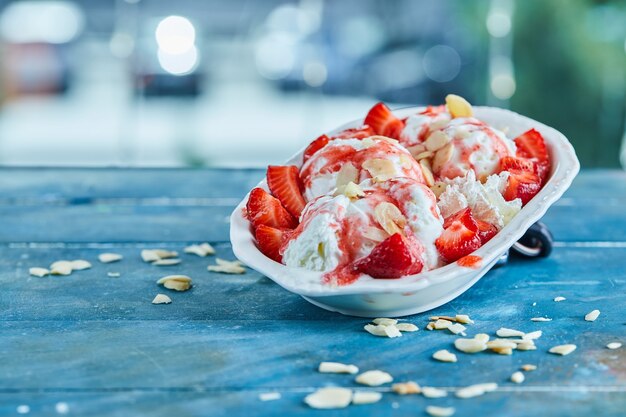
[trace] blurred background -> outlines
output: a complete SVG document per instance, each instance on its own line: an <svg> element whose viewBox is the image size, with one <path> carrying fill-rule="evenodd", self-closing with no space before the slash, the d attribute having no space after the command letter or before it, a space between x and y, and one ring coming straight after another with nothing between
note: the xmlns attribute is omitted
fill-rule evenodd
<svg viewBox="0 0 626 417"><path fill-rule="evenodd" d="M364 114L375 101L384 100L394 107L442 102L448 92L466 96L472 103L506 107L558 128L573 142L584 167L617 167L626 164L626 0L481 0L477 1L365 0L220 0L0 1L0 165L145 166L262 166L283 161L319 134Z"/></svg>

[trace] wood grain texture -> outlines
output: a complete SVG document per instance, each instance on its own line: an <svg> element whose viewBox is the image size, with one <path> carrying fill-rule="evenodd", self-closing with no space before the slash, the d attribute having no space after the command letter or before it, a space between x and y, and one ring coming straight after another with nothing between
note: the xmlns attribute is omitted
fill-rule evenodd
<svg viewBox="0 0 626 417"><path fill-rule="evenodd" d="M181 253L181 265L160 268L140 261L139 253L142 248L159 247L181 251L186 244L210 240L221 258L232 259L225 218L235 204L262 175L260 170L132 170L0 169L0 215L4 221L0 231L0 415L16 415L18 405L29 405L31 415L55 415L57 402L65 402L71 415L166 415L258 416L287 415L418 415L430 404L455 406L458 416L547 415L556 416L623 415L626 404L626 349L608 350L604 346L611 341L626 342L624 310L626 303L626 215L621 207L626 200L626 177L622 172L606 171L582 173L564 198L544 217L558 242L551 258L531 261L515 258L505 267L493 270L462 296L435 311L406 318L423 330L395 339L378 339L361 330L366 321L320 310L252 270L241 276L210 273L205 268L215 260ZM301 401L309 391L329 384L356 387L353 376L319 374L314 369L324 359L357 364L362 370L385 369L399 381L411 379L421 384L453 389L472 383L492 381L500 384L498 391L476 399L401 397L389 392L388 385L377 389L385 393L379 404L322 412L309 409ZM486 353L460 354L458 364L433 362L430 355L439 348L452 350L455 337L446 331L430 332L423 329L430 314L470 314L476 321L467 334L493 333L501 326L527 331L541 330L545 333L537 342L538 350L503 356ZM75 272L70 277L29 277L28 267L48 265L58 259L88 259L94 268ZM192 276L194 287L181 294L157 286L155 282L161 276L178 272ZM509 375L526 362L538 365L521 386L508 382ZM576 343L579 349L563 358L546 353L551 345ZM124 254L120 263L102 264L95 259L104 251ZM275 390L283 394L279 401L259 402L258 393ZM157 292L167 293L174 301L169 306L149 303ZM584 322L584 315L597 307L603 312L595 323ZM554 318L550 323L530 322L536 315ZM109 278L106 272L120 272L120 278ZM568 300L555 304L555 296L565 296Z"/></svg>

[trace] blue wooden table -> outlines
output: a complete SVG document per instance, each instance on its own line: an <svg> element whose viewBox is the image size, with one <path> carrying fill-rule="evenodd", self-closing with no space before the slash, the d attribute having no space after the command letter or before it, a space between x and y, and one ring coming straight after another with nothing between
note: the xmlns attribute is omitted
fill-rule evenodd
<svg viewBox="0 0 626 417"><path fill-rule="evenodd" d="M256 170L12 169L0 169L0 416L31 415L181 416L186 415L236 416L315 415L339 416L382 415L423 415L426 405L455 406L458 416L626 416L626 348L608 350L606 343L626 340L626 174L615 171L584 172L544 219L556 238L556 247L550 258L538 260L512 259L508 265L492 271L461 297L431 312L408 318L422 330L394 339L377 338L361 330L368 320L342 316L316 308L252 270L243 275L224 275L206 271L214 259L181 253L182 264L162 268L142 262L138 253L146 247L181 251L187 244L208 241L216 247L218 257L233 259L228 239L228 215L242 196L264 175ZM356 364L363 370L382 369L392 374L396 381L413 380L423 385L445 387L451 395L441 399L395 395L385 385L380 403L327 411L309 409L302 398L316 388L328 385L356 387L353 376L316 373L318 362L330 360ZM483 353L472 355L459 353L458 363L438 363L430 358L437 349L453 349L454 336L446 331L430 332L424 329L431 314L468 314L477 321L468 331L493 334L499 327L543 331L536 351L516 352L510 356ZM68 276L39 278L28 275L29 267L46 266L59 259L87 259L94 267ZM180 294L156 286L155 280L173 272L192 276L194 287ZM474 399L455 399L452 390L478 382L498 382L498 390ZM538 370L526 374L526 381L518 386L507 379L525 363L537 364ZM573 342L579 349L563 358L546 352L551 346ZM100 264L96 256L105 251L125 255L120 263ZM165 291L174 301L168 305L151 305L154 295ZM259 393L279 391L282 399L262 403ZM584 315L594 309L602 310L596 322L585 322ZM530 317L549 316L553 321L540 323L530 321ZM566 302L553 302L556 296L567 297ZM121 274L116 278L107 276L110 271Z"/></svg>

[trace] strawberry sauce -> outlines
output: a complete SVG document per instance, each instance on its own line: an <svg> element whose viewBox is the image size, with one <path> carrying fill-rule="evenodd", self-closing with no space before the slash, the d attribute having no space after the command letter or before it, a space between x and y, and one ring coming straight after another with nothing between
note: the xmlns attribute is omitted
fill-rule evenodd
<svg viewBox="0 0 626 417"><path fill-rule="evenodd" d="M471 255L467 255L457 260L457 264L460 266L473 269L477 269L481 267L482 265L482 258L479 256Z"/></svg>

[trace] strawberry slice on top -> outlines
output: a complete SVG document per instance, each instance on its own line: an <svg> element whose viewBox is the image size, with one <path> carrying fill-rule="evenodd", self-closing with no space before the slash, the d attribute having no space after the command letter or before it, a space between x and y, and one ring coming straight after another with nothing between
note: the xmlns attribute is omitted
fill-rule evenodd
<svg viewBox="0 0 626 417"><path fill-rule="evenodd" d="M453 262L471 253L480 247L482 244L477 224L471 213L471 209L468 207L452 215L444 221L444 230L440 236L435 240L435 245L443 259L448 262Z"/></svg>
<svg viewBox="0 0 626 417"><path fill-rule="evenodd" d="M295 166L268 166L267 173L267 180L268 186L273 196L279 199L282 204L290 214L298 219L306 204L302 194L303 186L299 174L299 169Z"/></svg>
<svg viewBox="0 0 626 417"><path fill-rule="evenodd" d="M506 156L500 159L500 172L505 171L516 170L520 170L532 172L537 173L537 164L530 159L526 159L509 156Z"/></svg>
<svg viewBox="0 0 626 417"><path fill-rule="evenodd" d="M303 162L305 162L314 154L321 149L326 146L331 139L327 135L323 134L312 142L308 145L303 154Z"/></svg>
<svg viewBox="0 0 626 417"><path fill-rule="evenodd" d="M510 201L519 198L521 199L523 206L540 191L542 179L536 174L530 171L515 169L508 169L509 177L507 186L503 194L505 200Z"/></svg>
<svg viewBox="0 0 626 417"><path fill-rule="evenodd" d="M419 273L423 267L423 262L417 246L411 245L407 238L403 237L400 233L396 233L380 243L371 251L369 255L357 261L354 266L358 271L369 275L375 278L399 278L403 276L415 274Z"/></svg>
<svg viewBox="0 0 626 417"><path fill-rule="evenodd" d="M279 251L290 235L290 231L271 227L261 224L255 229L255 235L257 242L260 251L268 257L279 263L282 261L282 255Z"/></svg>
<svg viewBox="0 0 626 417"><path fill-rule="evenodd" d="M537 165L537 173L544 182L551 168L550 159L543 136L536 129L531 129L514 139L517 148L516 157L529 159Z"/></svg>
<svg viewBox="0 0 626 417"><path fill-rule="evenodd" d="M254 229L257 229L260 225L264 225L276 228L287 229L294 229L297 225L297 220L284 208L279 200L271 195L263 189L256 187L251 192L246 206L247 216Z"/></svg>
<svg viewBox="0 0 626 417"><path fill-rule="evenodd" d="M363 139L375 135L374 131L369 125L365 125L359 128L352 128L346 129L340 132L333 136L333 138L337 139Z"/></svg>
<svg viewBox="0 0 626 417"><path fill-rule="evenodd" d="M370 126L377 135L381 135L396 139L399 139L404 128L404 122L393 115L390 109L383 103L379 102L370 109L364 121L364 124Z"/></svg>

